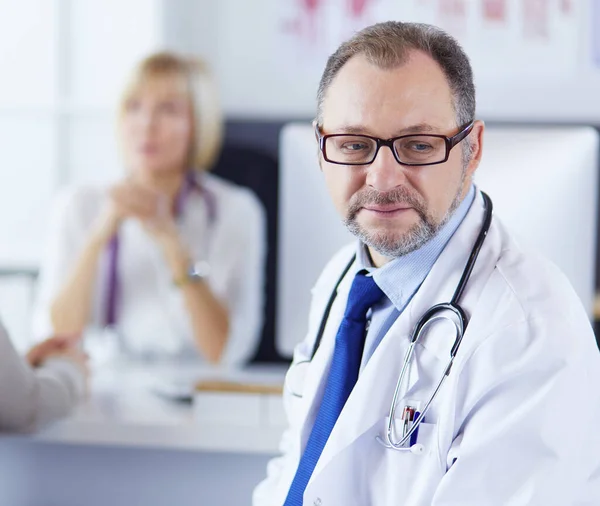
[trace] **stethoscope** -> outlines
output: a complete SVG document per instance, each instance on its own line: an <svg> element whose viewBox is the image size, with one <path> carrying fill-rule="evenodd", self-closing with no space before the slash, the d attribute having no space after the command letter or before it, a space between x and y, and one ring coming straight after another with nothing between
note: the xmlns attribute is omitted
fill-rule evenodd
<svg viewBox="0 0 600 506"><path fill-rule="evenodd" d="M414 453L422 453L424 449L422 445L416 443L408 444L422 422L426 414L442 387L451 370L456 355L460 347L468 322L468 317L460 305L460 301L490 227L493 211L493 205L489 196L481 191L485 207L484 220L472 249L458 285L450 302L437 304L424 313L415 326L411 335L409 347L405 355L402 368L395 389L390 409L387 430L384 437L376 436L376 440L387 448L399 451L408 451ZM405 406L405 410L409 407L414 417L405 425L401 436L396 435L395 421L397 405L406 374L412 362L416 346L425 331L431 324L441 320L451 321L455 329L455 340L450 352L450 359L429 398L421 411L417 412L409 406ZM334 288L324 311L311 355L312 361L320 345L332 307L336 299L339 287L355 261L354 256L343 271ZM291 393L298 397L302 395Z"/></svg>

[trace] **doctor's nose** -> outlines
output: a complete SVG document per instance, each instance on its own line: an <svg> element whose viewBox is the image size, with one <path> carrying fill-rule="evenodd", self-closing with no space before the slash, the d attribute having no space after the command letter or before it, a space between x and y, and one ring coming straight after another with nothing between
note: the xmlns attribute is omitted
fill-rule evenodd
<svg viewBox="0 0 600 506"><path fill-rule="evenodd" d="M406 175L404 171L404 167L397 162L391 148L387 146L382 146L379 150L375 159L367 168L366 184L381 192L388 191L406 183Z"/></svg>

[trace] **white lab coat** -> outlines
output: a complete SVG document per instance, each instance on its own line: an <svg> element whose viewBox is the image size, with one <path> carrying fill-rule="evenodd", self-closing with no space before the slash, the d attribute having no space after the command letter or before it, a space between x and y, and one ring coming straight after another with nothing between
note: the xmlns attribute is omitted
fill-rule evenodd
<svg viewBox="0 0 600 506"><path fill-rule="evenodd" d="M406 309L392 326L365 367L332 432L305 491L304 504L322 506L576 506L600 504L600 357L587 316L569 283L553 264L516 244L495 216L461 302L471 320L451 372L420 428L418 442L426 447L423 455L387 450L376 441L376 436L385 434L390 404L413 326L428 307L451 299L483 220L483 201L479 194L468 214ZM342 282L318 351L305 372L301 398L290 394L291 378L297 394L299 365L291 365L283 396L290 425L281 442L282 455L269 463L266 479L254 490L254 506L282 506L320 404L332 356L335 336L343 314L354 270ZM397 418L406 403L425 403L447 362L454 332L446 322L435 325L416 351L416 359L398 404ZM307 338L295 349L294 364L309 360L320 320L331 292L355 248L345 248L328 264L314 288Z"/></svg>

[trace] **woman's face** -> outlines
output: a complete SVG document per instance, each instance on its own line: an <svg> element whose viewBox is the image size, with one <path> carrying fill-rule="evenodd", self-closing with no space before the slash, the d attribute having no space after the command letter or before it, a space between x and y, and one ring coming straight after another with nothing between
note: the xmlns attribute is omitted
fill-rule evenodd
<svg viewBox="0 0 600 506"><path fill-rule="evenodd" d="M175 76L158 76L150 79L141 85L126 102L122 118L120 131L126 166L134 173L143 174L150 174L185 171L192 143L193 125L191 105L185 81Z"/></svg>

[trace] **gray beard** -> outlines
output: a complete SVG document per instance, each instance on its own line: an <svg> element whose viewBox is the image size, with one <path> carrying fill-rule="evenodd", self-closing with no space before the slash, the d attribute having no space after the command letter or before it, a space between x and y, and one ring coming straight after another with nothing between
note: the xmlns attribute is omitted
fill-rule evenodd
<svg viewBox="0 0 600 506"><path fill-rule="evenodd" d="M390 192L383 194L374 190L355 195L356 200L350 204L348 214L344 222L349 231L366 245L381 255L390 258L401 257L418 249L434 237L439 231L450 219L462 201L461 196L464 180L464 176L458 190L448 210L440 221L436 220L428 211L427 207L423 201L410 194L404 187L400 187ZM359 210L367 204L384 204L406 203L410 204L419 216L419 221L400 237L394 237L393 233L389 234L367 230L360 226L356 218Z"/></svg>

